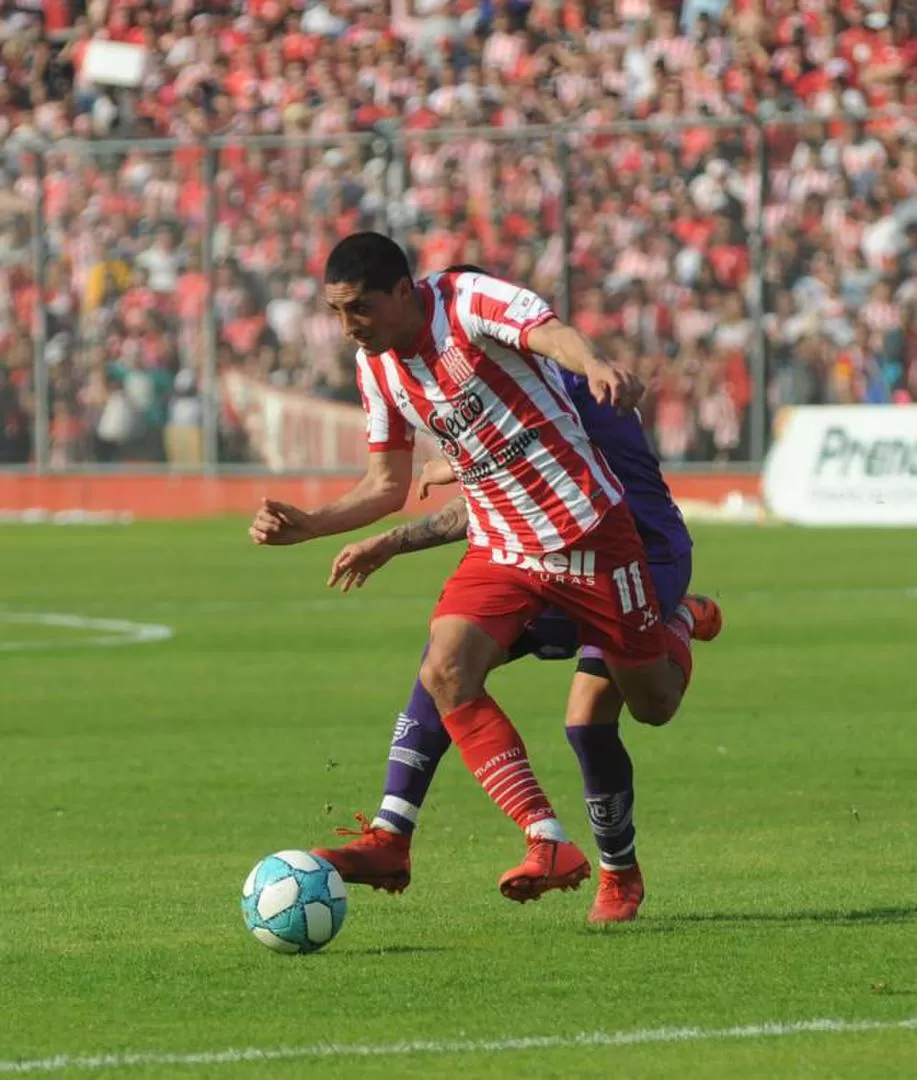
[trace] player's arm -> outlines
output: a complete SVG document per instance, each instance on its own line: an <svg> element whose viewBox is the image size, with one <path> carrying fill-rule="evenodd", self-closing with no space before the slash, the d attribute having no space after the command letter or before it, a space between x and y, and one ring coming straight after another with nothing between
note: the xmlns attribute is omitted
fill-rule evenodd
<svg viewBox="0 0 917 1080"><path fill-rule="evenodd" d="M469 293L461 307L462 319L472 339L488 338L517 352L535 353L553 360L565 369L587 378L591 392L599 403L610 402L623 410L635 407L643 393L643 385L635 375L608 362L597 354L590 341L574 327L560 321L546 302L530 290L487 276L478 276L462 284L461 288Z"/></svg>
<svg viewBox="0 0 917 1080"><path fill-rule="evenodd" d="M359 529L403 508L412 483L412 450L401 449L371 453L366 474L352 490L335 502L312 511L306 511L289 504L265 498L249 530L252 540L258 545L288 545Z"/></svg>
<svg viewBox="0 0 917 1080"><path fill-rule="evenodd" d="M591 392L599 403L609 402L624 411L635 408L643 394L643 384L635 374L610 363L598 355L589 339L576 328L557 319L553 319L530 328L526 336L526 345L529 350L551 359L569 371L587 378Z"/></svg>
<svg viewBox="0 0 917 1080"><path fill-rule="evenodd" d="M467 537L468 520L467 505L463 496L457 496L438 511L395 527L386 534L390 539L395 554L403 554L421 551L462 540Z"/></svg>
<svg viewBox="0 0 917 1080"><path fill-rule="evenodd" d="M466 537L468 521L467 508L464 498L460 496L447 503L441 510L398 526L374 537L347 546L334 558L328 583L329 588L339 584L344 593L353 587L362 587L368 577L397 555L425 550L462 540Z"/></svg>
<svg viewBox="0 0 917 1080"><path fill-rule="evenodd" d="M305 511L291 505L264 499L250 529L252 540L259 545L295 544L319 537L347 532L367 526L404 507L412 482L413 430L395 408L364 354L357 355L356 377L366 415L369 462L365 476L351 491L335 502L313 511Z"/></svg>

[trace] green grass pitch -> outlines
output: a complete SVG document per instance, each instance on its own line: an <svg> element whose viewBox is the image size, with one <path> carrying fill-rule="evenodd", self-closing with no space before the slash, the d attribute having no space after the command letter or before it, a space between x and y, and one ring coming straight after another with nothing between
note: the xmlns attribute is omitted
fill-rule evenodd
<svg viewBox="0 0 917 1080"><path fill-rule="evenodd" d="M414 843L414 884L399 898L351 887L349 917L339 938L313 958L275 956L245 934L239 911L240 883L256 860L272 850L329 843L333 827L377 806L391 724L411 687L431 605L459 549L400 559L352 597L329 593L323 585L336 540L276 551L253 548L241 520L102 528L7 527L0 531L3 592L0 616L0 1076L25 1059L35 1075L216 1078L359 1077L915 1077L917 1059L917 985L917 536L913 532L698 528L695 584L720 596L728 624L719 641L696 649L695 681L676 721L660 731L625 725L637 771L639 847L649 894L639 922L599 935L584 928L593 885L521 907L501 899L495 881L520 855L520 839L455 760L446 759ZM494 676L492 690L524 733L534 764L573 836L590 845L575 762L561 731L569 665L526 660ZM172 638L113 648L98 645L98 627L11 619L12 614L66 614L169 626ZM847 1028L769 1036L730 1029L841 1020ZM288 1059L240 1060L244 1048L302 1052ZM376 1054L315 1053L326 1044L370 1047ZM620 1045L574 1043L578 1032L617 1037ZM153 1056L67 1062L107 1054ZM691 1039L658 1032L698 1028Z"/></svg>

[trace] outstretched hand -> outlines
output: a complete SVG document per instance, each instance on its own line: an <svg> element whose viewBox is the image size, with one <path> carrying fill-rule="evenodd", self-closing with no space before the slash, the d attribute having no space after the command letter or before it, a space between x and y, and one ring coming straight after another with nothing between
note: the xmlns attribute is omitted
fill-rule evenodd
<svg viewBox="0 0 917 1080"><path fill-rule="evenodd" d="M249 534L256 545L288 545L304 542L314 538L317 534L312 524L309 514L290 504L263 497L261 506L255 516L249 530Z"/></svg>
<svg viewBox="0 0 917 1080"><path fill-rule="evenodd" d="M386 533L345 546L334 558L327 586L332 587L339 584L342 592L346 592L353 588L362 588L369 576L388 562L397 552L394 542Z"/></svg>

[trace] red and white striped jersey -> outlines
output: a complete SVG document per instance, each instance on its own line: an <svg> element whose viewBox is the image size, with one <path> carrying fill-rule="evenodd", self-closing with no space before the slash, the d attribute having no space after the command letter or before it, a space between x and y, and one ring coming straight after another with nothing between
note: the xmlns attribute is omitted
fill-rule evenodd
<svg viewBox="0 0 917 1080"><path fill-rule="evenodd" d="M390 351L381 355L357 354L357 375L366 413L370 451L412 448L415 429L423 430L435 437L461 483L468 507L470 543L533 554L562 550L578 542L622 497L622 487L599 451L591 445L555 363L528 350L528 332L555 317L547 303L530 291L504 281L473 273L432 275L418 285L427 309L427 323L411 356Z"/></svg>

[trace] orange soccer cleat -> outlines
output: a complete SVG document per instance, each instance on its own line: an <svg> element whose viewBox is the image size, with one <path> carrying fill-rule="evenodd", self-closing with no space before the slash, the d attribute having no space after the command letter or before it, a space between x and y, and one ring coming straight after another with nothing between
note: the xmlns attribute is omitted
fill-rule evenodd
<svg viewBox="0 0 917 1080"><path fill-rule="evenodd" d="M336 829L337 834L343 836L351 835L358 838L337 848L315 848L313 853L327 860L337 869L344 881L350 884L368 885L392 893L402 893L410 883L411 875L410 849L411 837L374 826L362 813L355 817L360 824L360 830L341 828Z"/></svg>
<svg viewBox="0 0 917 1080"><path fill-rule="evenodd" d="M499 882L501 893L509 899L522 903L531 900L537 900L543 893L555 889L575 889L591 872L588 860L582 851L570 841L551 841L538 838L527 839L528 849L526 857L520 865L504 873Z"/></svg>
<svg viewBox="0 0 917 1080"><path fill-rule="evenodd" d="M599 886L596 897L588 918L590 924L598 926L614 923L634 921L645 895L642 875L638 864L617 871L600 869Z"/></svg>
<svg viewBox="0 0 917 1080"><path fill-rule="evenodd" d="M707 596L696 594L687 594L682 602L690 611L694 619L694 627L691 635L693 639L703 641L711 641L716 638L722 629L723 621L722 610L715 600Z"/></svg>

